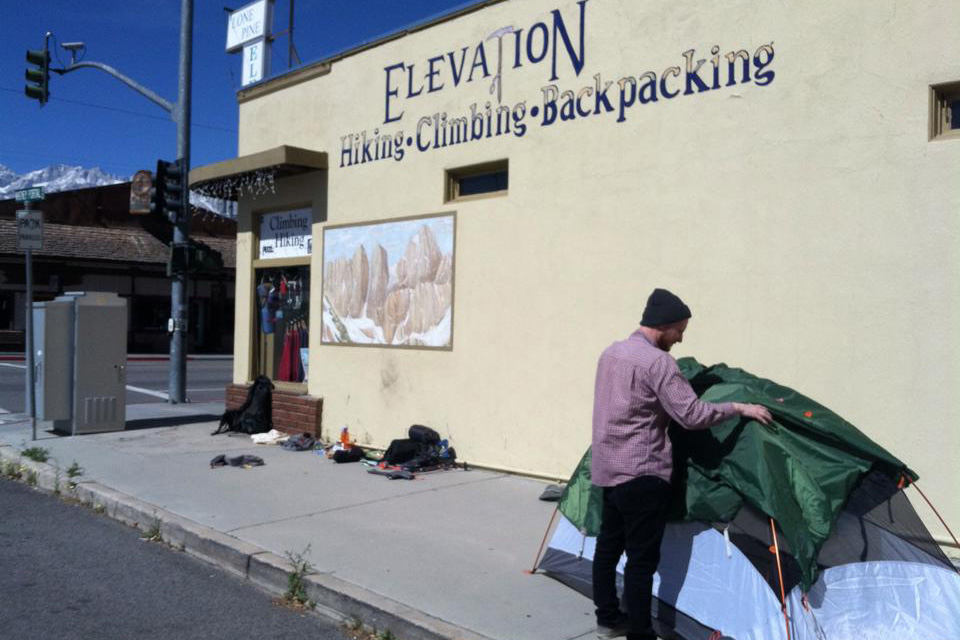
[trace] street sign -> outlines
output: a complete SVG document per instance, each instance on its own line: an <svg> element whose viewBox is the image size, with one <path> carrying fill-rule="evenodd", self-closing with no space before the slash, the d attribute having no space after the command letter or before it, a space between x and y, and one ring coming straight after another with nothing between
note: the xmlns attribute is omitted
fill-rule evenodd
<svg viewBox="0 0 960 640"><path fill-rule="evenodd" d="M245 87L253 83L263 80L270 72L271 43L271 29L273 18L274 0L257 0L229 14L226 52L233 53L243 49L242 76L241 86Z"/></svg>
<svg viewBox="0 0 960 640"><path fill-rule="evenodd" d="M257 0L229 14L226 52L231 53L236 51L245 45L255 40L268 37L272 18L273 1Z"/></svg>
<svg viewBox="0 0 960 640"><path fill-rule="evenodd" d="M243 49L242 74L242 86L246 86L252 83L262 81L269 69L268 62L270 52L265 40L263 39L245 45Z"/></svg>
<svg viewBox="0 0 960 640"><path fill-rule="evenodd" d="M43 249L43 223L42 212L37 210L17 210L17 246L19 250Z"/></svg>
<svg viewBox="0 0 960 640"><path fill-rule="evenodd" d="M45 195L43 187L33 187L15 191L15 198L17 202L30 202L43 200Z"/></svg>

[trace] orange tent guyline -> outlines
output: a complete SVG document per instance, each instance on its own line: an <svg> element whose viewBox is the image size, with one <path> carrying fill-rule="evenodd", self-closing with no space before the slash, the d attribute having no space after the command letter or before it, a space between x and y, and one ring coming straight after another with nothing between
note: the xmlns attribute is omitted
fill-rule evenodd
<svg viewBox="0 0 960 640"><path fill-rule="evenodd" d="M529 570L525 570L525 573L534 574L548 536L550 532L559 509L559 504L554 510L545 532L544 536L534 561L532 568Z"/></svg>
<svg viewBox="0 0 960 640"><path fill-rule="evenodd" d="M778 541L775 524L773 518L769 518L773 541L773 550L775 554L780 588L780 595L782 610L784 617L787 637L787 640L791 640L790 626L785 595L785 590Z"/></svg>
<svg viewBox="0 0 960 640"><path fill-rule="evenodd" d="M933 511L953 540L954 544L960 549L960 542L958 542L957 538L953 533L943 518L927 497L919 487L916 482L912 482L912 486L915 487L922 497Z"/></svg>

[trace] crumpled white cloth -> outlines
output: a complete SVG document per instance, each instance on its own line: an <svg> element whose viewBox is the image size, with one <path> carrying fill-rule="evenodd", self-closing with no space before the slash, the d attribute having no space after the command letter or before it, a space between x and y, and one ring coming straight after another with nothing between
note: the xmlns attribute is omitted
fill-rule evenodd
<svg viewBox="0 0 960 640"><path fill-rule="evenodd" d="M277 444L286 440L291 436L287 435L275 429L272 429L268 432L264 433L252 434L251 439L254 444Z"/></svg>

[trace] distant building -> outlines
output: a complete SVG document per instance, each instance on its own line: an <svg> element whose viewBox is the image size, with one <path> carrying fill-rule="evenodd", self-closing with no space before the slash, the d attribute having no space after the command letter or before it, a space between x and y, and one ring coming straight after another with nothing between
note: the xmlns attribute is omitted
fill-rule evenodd
<svg viewBox="0 0 960 640"><path fill-rule="evenodd" d="M170 315L170 280L165 274L172 228L157 216L129 214L130 182L106 186L52 193L33 207L44 211L44 248L33 252L34 300L42 302L71 291L112 291L128 299L129 318L128 353L167 353L170 347L166 324ZM195 208L190 236L221 253L225 267L220 271L191 277L188 288L189 314L188 353L231 353L233 348L234 279L236 222ZM0 351L23 351L26 314L25 253L17 250L15 212L24 206L12 200L0 201Z"/></svg>

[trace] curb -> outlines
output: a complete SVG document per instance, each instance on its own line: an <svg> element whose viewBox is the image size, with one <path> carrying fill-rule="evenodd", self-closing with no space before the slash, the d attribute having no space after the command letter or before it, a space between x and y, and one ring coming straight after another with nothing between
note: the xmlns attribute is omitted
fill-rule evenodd
<svg viewBox="0 0 960 640"><path fill-rule="evenodd" d="M244 579L277 596L282 596L287 590L288 576L294 568L287 559L231 536L192 521L91 480L79 480L74 490L68 489L66 476L53 464L36 462L22 457L19 450L10 445L0 445L0 463L18 463L22 470L34 473L35 487L47 493L58 494L73 493L76 499L109 517L144 531L158 527L164 543ZM327 573L309 573L304 579L309 599L316 604L315 613L341 624L358 618L364 625L378 629L389 629L395 636L404 640L491 640L488 637L443 621L403 604Z"/></svg>

